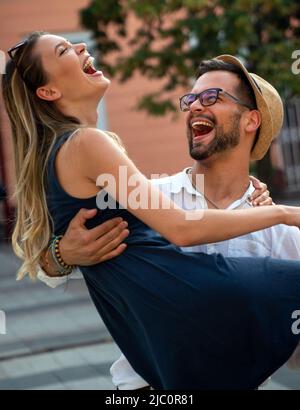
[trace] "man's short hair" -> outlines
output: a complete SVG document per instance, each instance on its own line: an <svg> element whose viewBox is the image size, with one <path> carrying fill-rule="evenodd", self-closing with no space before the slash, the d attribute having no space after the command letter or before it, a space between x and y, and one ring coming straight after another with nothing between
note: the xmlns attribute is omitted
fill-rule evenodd
<svg viewBox="0 0 300 410"><path fill-rule="evenodd" d="M239 78L240 82L240 86L236 90L236 96L245 103L254 109L257 109L257 106L255 97L254 92L247 78L242 70L238 67L233 64L228 63L220 60L214 59L209 60L205 60L200 63L197 74L197 79L207 72L216 71L227 71L235 74Z"/></svg>

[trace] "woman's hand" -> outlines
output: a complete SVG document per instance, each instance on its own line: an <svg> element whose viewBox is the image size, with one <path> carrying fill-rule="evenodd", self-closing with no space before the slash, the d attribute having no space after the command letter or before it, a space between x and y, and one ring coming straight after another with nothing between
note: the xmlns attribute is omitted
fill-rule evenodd
<svg viewBox="0 0 300 410"><path fill-rule="evenodd" d="M254 191L249 199L253 206L257 206L274 205L272 198L270 197L270 193L266 184L261 182L256 178L252 176L249 177L255 189L255 191Z"/></svg>

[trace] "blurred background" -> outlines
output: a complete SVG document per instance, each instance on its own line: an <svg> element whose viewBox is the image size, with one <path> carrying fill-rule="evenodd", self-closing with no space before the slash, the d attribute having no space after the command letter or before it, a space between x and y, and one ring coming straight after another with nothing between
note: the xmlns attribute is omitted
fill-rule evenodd
<svg viewBox="0 0 300 410"><path fill-rule="evenodd" d="M99 106L99 128L112 130L122 138L132 159L147 176L177 172L191 163L187 148L184 117L177 110L178 98L191 88L199 61L226 53L237 55L248 63L248 68L270 81L280 92L285 104L285 120L282 133L273 144L264 160L251 165L251 172L269 185L272 197L277 201L300 205L300 80L300 53L294 52L299 48L300 22L300 6L294 1L280 0L275 1L153 0L94 0L54 0L50 2L38 0L0 0L0 50L4 51L21 40L31 31L40 30L63 36L75 43L84 41L104 72L113 79L109 92ZM18 264L9 244L14 212L14 169L9 122L0 95L0 309L7 314L7 335L0 335L0 389L81 389L85 388L108 389L113 388L109 376L109 366L119 353L91 305L83 281L71 281L63 289L50 290L43 285L28 282L16 283L14 279ZM290 372L284 367L274 377L268 388L287 389L300 389L300 372Z"/></svg>

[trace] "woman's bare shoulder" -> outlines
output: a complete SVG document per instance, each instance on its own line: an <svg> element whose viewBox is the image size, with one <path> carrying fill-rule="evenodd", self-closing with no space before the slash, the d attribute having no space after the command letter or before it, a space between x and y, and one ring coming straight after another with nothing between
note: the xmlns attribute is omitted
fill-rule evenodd
<svg viewBox="0 0 300 410"><path fill-rule="evenodd" d="M76 158L76 162L82 173L92 178L98 177L99 173L104 172L102 173L108 172L112 174L115 172L118 165L127 165L129 160L127 156L124 148L113 134L94 128L82 128L73 137L67 150L66 155L69 159Z"/></svg>
<svg viewBox="0 0 300 410"><path fill-rule="evenodd" d="M71 140L73 144L80 145L84 144L82 145L88 144L93 141L95 143L102 139L108 139L109 137L108 132L100 130L96 128L81 128L77 130L77 131L74 135Z"/></svg>
<svg viewBox="0 0 300 410"><path fill-rule="evenodd" d="M81 128L77 130L67 142L67 144L64 144L63 151L68 155L74 157L75 155L78 159L85 158L96 153L98 155L110 147L112 138L104 131L94 128Z"/></svg>

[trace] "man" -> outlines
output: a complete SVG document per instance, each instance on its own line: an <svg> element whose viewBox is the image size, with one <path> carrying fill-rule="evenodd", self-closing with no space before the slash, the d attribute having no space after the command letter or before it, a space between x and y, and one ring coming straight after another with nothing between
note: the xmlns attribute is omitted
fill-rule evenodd
<svg viewBox="0 0 300 410"><path fill-rule="evenodd" d="M249 73L239 60L231 56L222 56L200 64L199 76L190 94L183 96L180 101L181 111L187 111L187 135L190 153L195 162L191 169L186 169L174 176L154 181L166 195L170 196L176 203L186 209L204 208L221 209L234 209L250 207L249 197L254 193L253 183L249 183L249 164L251 159L261 159L267 151L272 141L280 131L282 124L282 102L275 89L261 78ZM225 256L270 256L276 258L298 259L300 255L300 234L297 228L278 225L274 227L227 241L184 249L187 251L213 253L221 253ZM87 238L88 233L84 229L84 211L77 217L81 220L79 228L74 222L61 242L61 255L67 264L83 265L96 263L95 255L98 251L99 260L105 260L104 247L113 257L125 250L119 246L122 237L128 235L127 227L115 220L114 233L105 233L107 239L109 234L115 238L114 248L110 248L99 234L101 227L93 234L97 242L88 240L90 258L83 254L79 239L82 233ZM148 385L133 370L123 355L111 368L114 384L120 389L140 389ZM52 287L64 282L66 278L50 278L41 272L38 276ZM205 189L197 184L198 175L204 175ZM86 216L91 217L95 211L87 211ZM102 247L101 258L99 254L100 242ZM268 204L264 199L261 204Z"/></svg>

